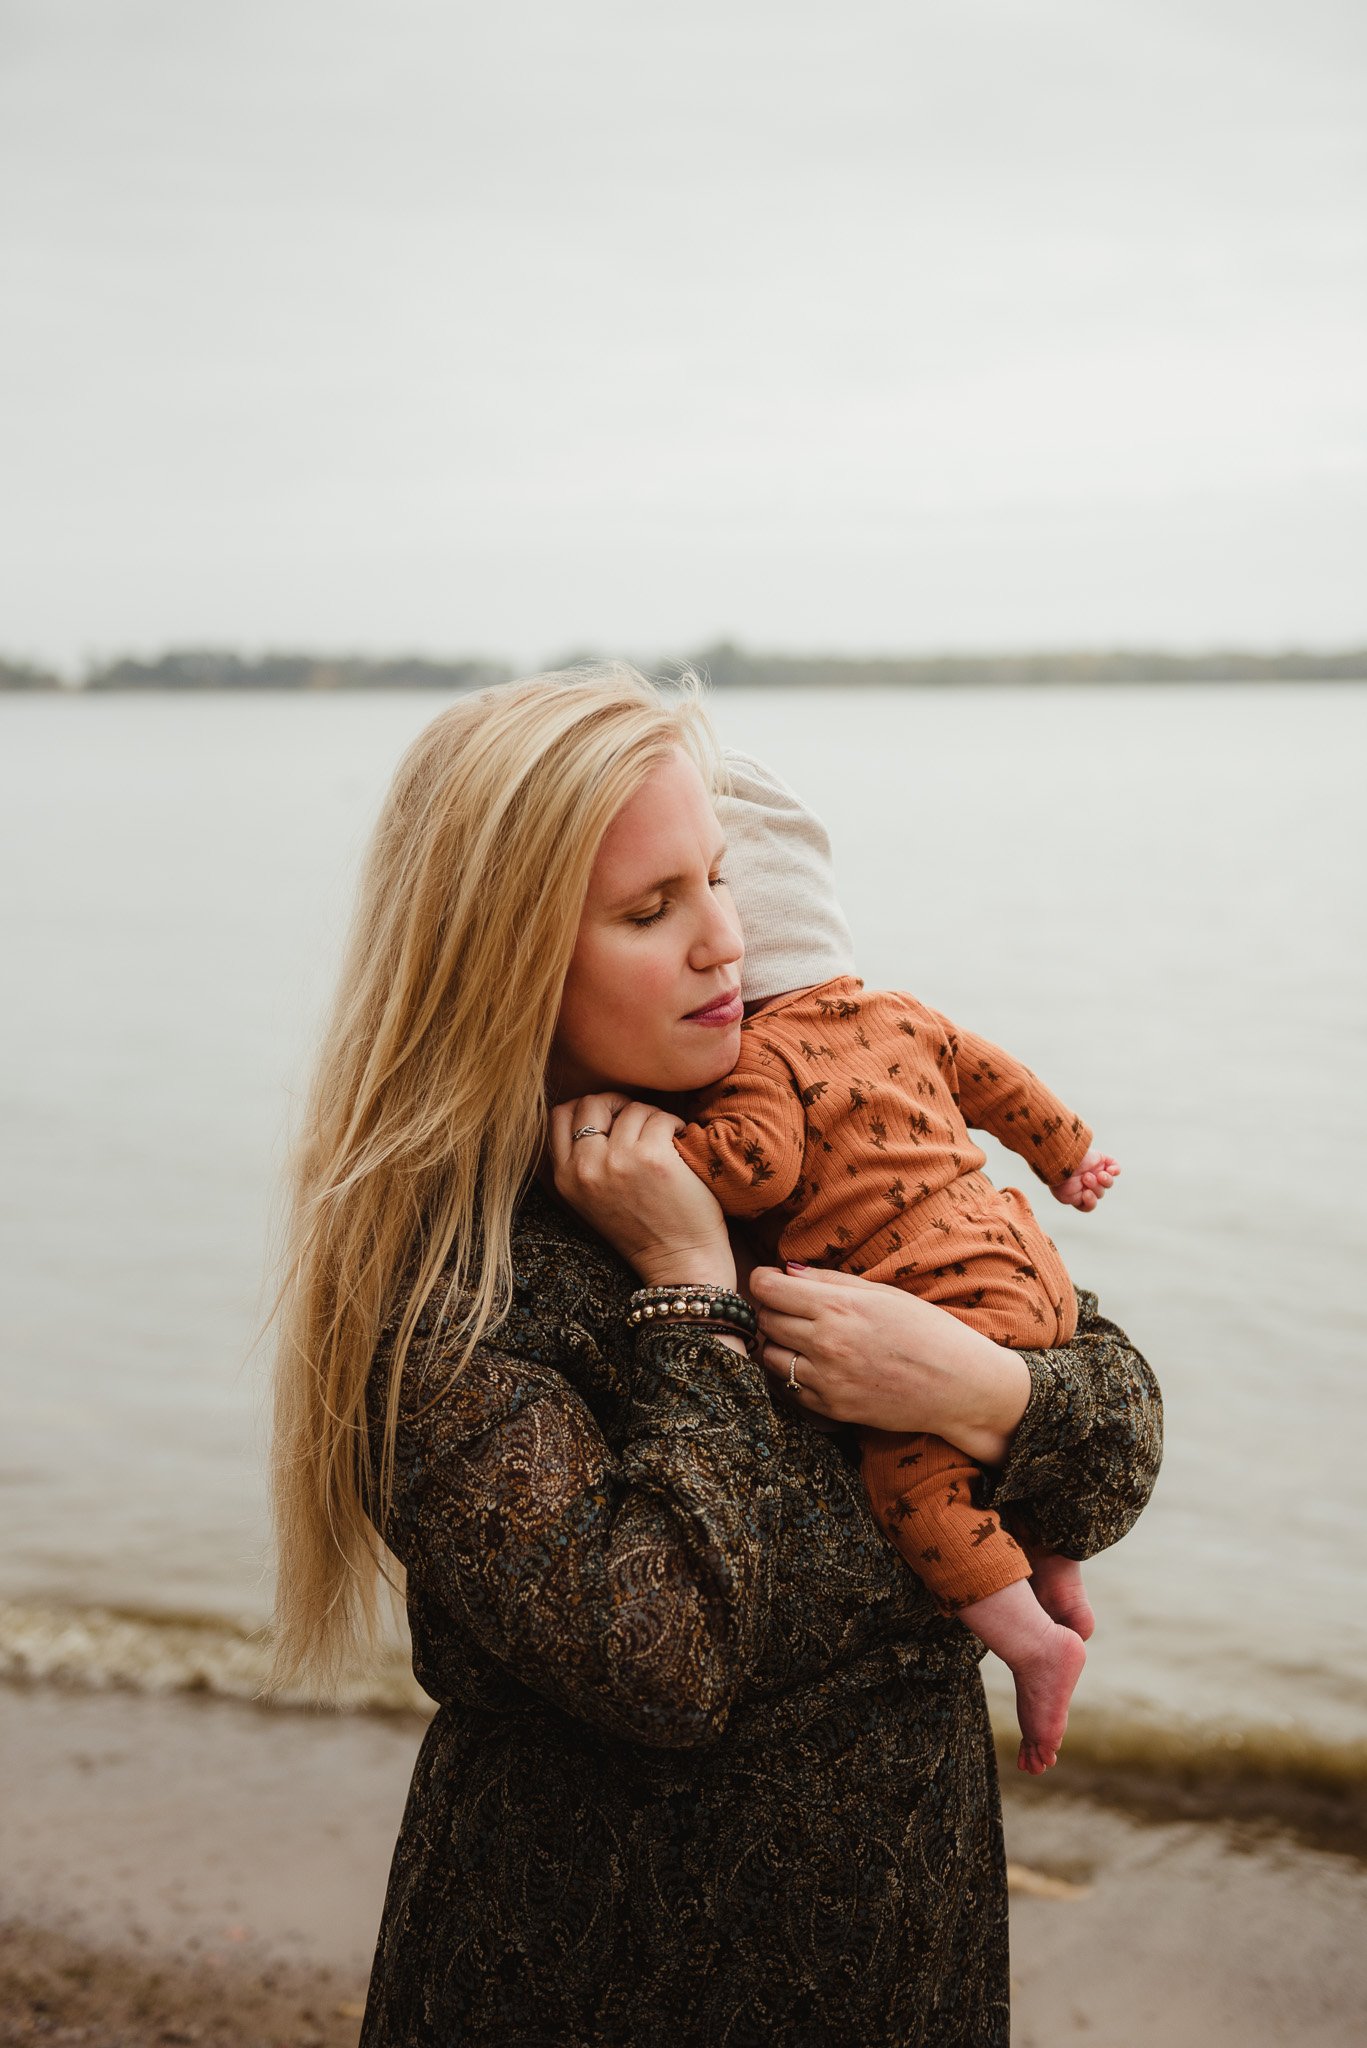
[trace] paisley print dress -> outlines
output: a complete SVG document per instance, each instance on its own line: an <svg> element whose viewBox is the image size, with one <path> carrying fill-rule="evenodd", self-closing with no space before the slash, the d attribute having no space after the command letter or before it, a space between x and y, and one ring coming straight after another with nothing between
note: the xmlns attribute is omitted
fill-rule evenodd
<svg viewBox="0 0 1367 2048"><path fill-rule="evenodd" d="M871 1521L853 1444L775 1403L761 1368L704 1333L625 1325L632 1272L580 1222L534 1188L516 1222L514 1310L456 1380L436 1316L421 1325L404 1371L393 1507L384 1536L405 1568L415 1673L439 1706L423 1741L395 1849L360 2048L452 2048L455 2043L628 2048L1007 2048L1007 1902L997 1785L975 1639L937 1608ZM1145 1503L1158 1466L1162 1410L1151 1371L1083 1293L1076 1337L1060 1351L1027 1354L1032 1396L994 1490L1052 1547L1082 1558L1123 1536ZM387 1337L372 1372L372 1430L383 1412Z"/></svg>

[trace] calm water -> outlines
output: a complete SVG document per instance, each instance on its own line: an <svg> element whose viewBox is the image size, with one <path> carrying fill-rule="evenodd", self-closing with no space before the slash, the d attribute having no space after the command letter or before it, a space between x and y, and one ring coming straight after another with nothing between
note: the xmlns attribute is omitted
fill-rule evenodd
<svg viewBox="0 0 1367 2048"><path fill-rule="evenodd" d="M1118 1191L1089 1219L1051 1208L1049 1222L1073 1270L1148 1351L1166 1387L1170 1447L1158 1495L1133 1537L1089 1569L1102 1621L1080 1700L1135 1718L1276 1727L1341 1742L1367 1727L1367 1604L1362 1597L1367 1349L1362 1287L1367 1098L1364 1082L1367 688L1289 687L725 695L715 708L725 738L762 754L826 812L866 980L904 985L1026 1058L1089 1120L1126 1169ZM269 1209L289 1108L334 963L356 859L395 759L440 700L408 696L0 700L0 933L5 981L0 1097L5 1222L0 1371L0 1662L164 1681L193 1667L226 1689L250 1689L253 1654L236 1633L265 1616L262 1369L251 1361ZM993 1153L992 1171L1022 1179L1009 1154Z"/></svg>

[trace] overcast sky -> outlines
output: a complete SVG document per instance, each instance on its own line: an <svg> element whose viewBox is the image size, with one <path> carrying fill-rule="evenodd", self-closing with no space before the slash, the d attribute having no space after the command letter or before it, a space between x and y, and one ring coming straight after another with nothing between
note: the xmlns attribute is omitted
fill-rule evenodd
<svg viewBox="0 0 1367 2048"><path fill-rule="evenodd" d="M61 662L188 644L501 653L526 664L584 646L649 655L729 635L763 647L880 650L1114 643L1326 645L1367 638L1367 7L1350 0L544 0L0 0L1 374L0 653Z"/></svg>

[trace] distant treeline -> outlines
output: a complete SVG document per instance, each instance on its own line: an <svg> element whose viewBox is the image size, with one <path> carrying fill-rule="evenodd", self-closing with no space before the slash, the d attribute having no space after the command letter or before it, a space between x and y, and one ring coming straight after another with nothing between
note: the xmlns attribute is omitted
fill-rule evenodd
<svg viewBox="0 0 1367 2048"><path fill-rule="evenodd" d="M21 663L14 663L0 659L0 689L11 690L41 690L61 687L61 679L51 672Z"/></svg>
<svg viewBox="0 0 1367 2048"><path fill-rule="evenodd" d="M691 658L692 664L705 672L716 686L815 685L825 686L1002 684L1367 679L1367 648L1325 654L1295 650L1254 652L1234 650L1189 654L1140 649L873 657L818 655L757 654L723 642Z"/></svg>
<svg viewBox="0 0 1367 2048"><path fill-rule="evenodd" d="M172 652L148 662L124 659L90 670L83 685L91 690L165 689L178 690L232 689L325 691L363 689L433 688L454 691L483 687L509 678L513 672L506 664L478 659L432 660L416 657L372 659L357 657L328 658L305 654L270 654L250 659L229 651L189 650Z"/></svg>
<svg viewBox="0 0 1367 2048"><path fill-rule="evenodd" d="M681 658L641 664L651 670L693 667L718 687L1022 685L1367 679L1367 648L1330 652L1221 650L1193 653L1141 649L876 657L753 653L727 641ZM226 650L179 650L148 661L126 658L93 667L78 682L82 690L336 690L429 688L453 693L510 679L515 671L503 662L481 659L374 658L279 654L248 657ZM55 672L0 660L0 690L69 688ZM547 665L560 666L594 657L582 653Z"/></svg>

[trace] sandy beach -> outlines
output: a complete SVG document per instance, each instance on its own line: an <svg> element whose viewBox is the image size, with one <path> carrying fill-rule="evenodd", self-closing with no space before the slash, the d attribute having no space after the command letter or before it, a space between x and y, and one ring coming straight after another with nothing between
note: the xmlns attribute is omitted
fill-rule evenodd
<svg viewBox="0 0 1367 2048"><path fill-rule="evenodd" d="M411 1716L274 1714L225 1701L22 1686L0 1688L0 1754L5 1792L0 1837L0 2041L136 2048L187 2042L202 2048L353 2048L390 1853L422 1724ZM1263 2048L1342 2048L1357 2037L1367 2000L1367 1864L1360 1824L1333 1801L1264 1800L1262 1817L1214 1818L1218 1792L1068 1775L1066 1761L1046 1785L1007 1785L1007 1843L1012 1866L1014 2037L1019 2048Z"/></svg>

